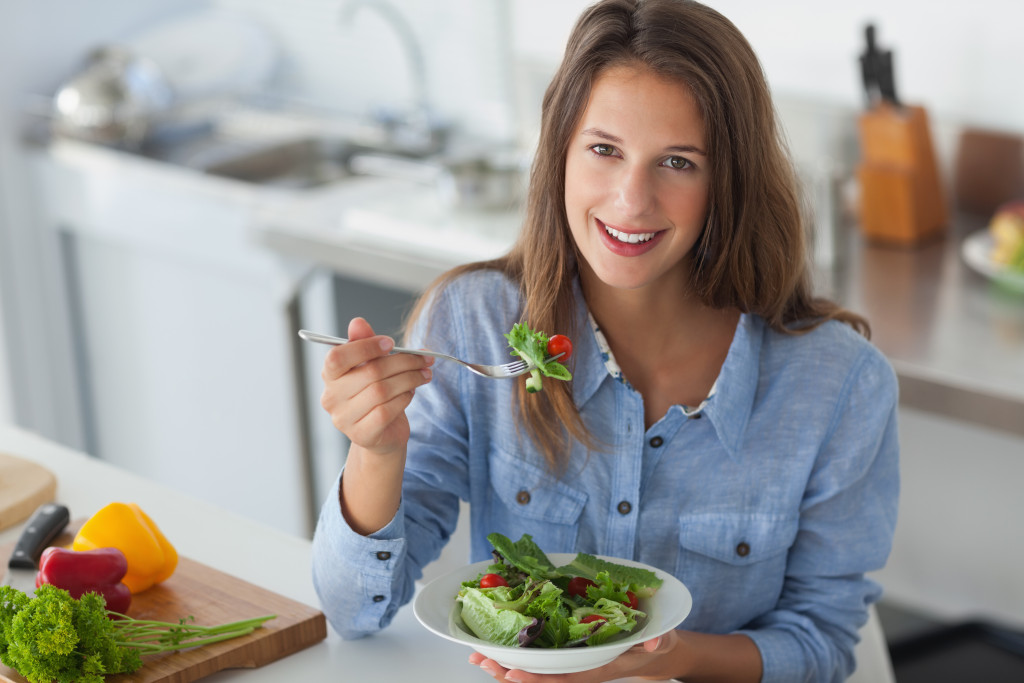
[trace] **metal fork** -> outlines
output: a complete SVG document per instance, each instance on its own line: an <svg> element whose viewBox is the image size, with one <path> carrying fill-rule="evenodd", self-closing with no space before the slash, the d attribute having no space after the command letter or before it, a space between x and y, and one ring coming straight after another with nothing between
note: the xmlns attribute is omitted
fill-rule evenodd
<svg viewBox="0 0 1024 683"><path fill-rule="evenodd" d="M441 359L454 361L464 366L477 375L497 379L514 378L530 372L536 367L522 359L501 365L487 365L470 363L446 354L432 351L403 348L395 346L391 353L402 353L425 356L430 356ZM299 337L307 341L330 345L339 345L347 343L348 339L318 333L302 329L298 333ZM557 359L564 354L547 358L546 362Z"/></svg>

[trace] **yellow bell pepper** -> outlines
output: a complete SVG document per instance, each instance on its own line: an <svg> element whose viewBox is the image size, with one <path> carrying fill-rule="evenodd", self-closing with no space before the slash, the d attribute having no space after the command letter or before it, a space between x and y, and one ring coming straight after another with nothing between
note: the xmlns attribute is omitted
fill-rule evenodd
<svg viewBox="0 0 1024 683"><path fill-rule="evenodd" d="M96 512L80 529L73 542L72 549L82 551L105 547L115 547L123 552L128 562L128 571L122 580L134 595L172 576L178 562L178 556L176 551L149 516L135 503L112 502Z"/></svg>

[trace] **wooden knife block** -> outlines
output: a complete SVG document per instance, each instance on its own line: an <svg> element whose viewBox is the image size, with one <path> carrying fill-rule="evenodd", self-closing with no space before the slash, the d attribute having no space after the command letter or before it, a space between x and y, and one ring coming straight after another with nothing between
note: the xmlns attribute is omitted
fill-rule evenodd
<svg viewBox="0 0 1024 683"><path fill-rule="evenodd" d="M860 188L860 222L863 233L870 241L905 246L914 246L942 233L947 225L948 211L932 145L927 115L924 109L918 106L897 106L885 103L861 115L859 119L862 160L857 172Z"/></svg>

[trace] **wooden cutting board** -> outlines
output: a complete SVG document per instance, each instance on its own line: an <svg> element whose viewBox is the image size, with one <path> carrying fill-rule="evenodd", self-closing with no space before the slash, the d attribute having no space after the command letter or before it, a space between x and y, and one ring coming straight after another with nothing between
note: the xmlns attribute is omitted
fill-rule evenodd
<svg viewBox="0 0 1024 683"><path fill-rule="evenodd" d="M326 638L327 630L325 616L318 610L182 556L174 574L164 582L134 596L127 615L139 619L151 619L176 623L183 617L194 616L195 624L214 625L272 614L277 616L249 635L210 645L177 652L143 657L144 666L133 674L106 677L107 683L188 683L225 669L258 667L304 649ZM0 663L0 682L6 678L15 683L25 683L25 679ZM0 548L4 568L14 544ZM57 545L70 544L72 537L67 534L58 539Z"/></svg>
<svg viewBox="0 0 1024 683"><path fill-rule="evenodd" d="M33 462L8 454L0 453L0 531L25 521L39 505L54 500L57 483L55 475L44 467Z"/></svg>

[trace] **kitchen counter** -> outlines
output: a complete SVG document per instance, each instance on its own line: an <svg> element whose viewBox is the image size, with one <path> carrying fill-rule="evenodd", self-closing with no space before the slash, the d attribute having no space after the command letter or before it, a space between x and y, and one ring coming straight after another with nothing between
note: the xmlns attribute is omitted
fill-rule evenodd
<svg viewBox="0 0 1024 683"><path fill-rule="evenodd" d="M279 531L132 474L18 428L0 425L0 451L39 463L55 473L58 480L57 501L69 507L72 518L85 517L111 501L140 502L176 546L180 554L310 606L319 606L310 575L311 542ZM423 683L449 683L491 680L478 669L467 663L470 649L436 637L417 622L410 605L405 605L388 628L375 636L347 642L330 631L326 640L264 667L220 672L203 680L255 683L289 680L328 681L419 681ZM19 526L0 531L0 545L13 543L21 530Z"/></svg>
<svg viewBox="0 0 1024 683"><path fill-rule="evenodd" d="M909 249L868 244L854 228L848 236L847 263L834 274L835 297L845 306L865 315L872 327L874 342L892 362L900 381L901 404L924 411L1024 436L1024 292L1006 291L969 267L961 255L962 240L974 231L986 229L986 219L959 214L943 239Z"/></svg>

